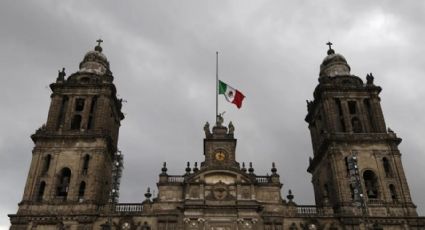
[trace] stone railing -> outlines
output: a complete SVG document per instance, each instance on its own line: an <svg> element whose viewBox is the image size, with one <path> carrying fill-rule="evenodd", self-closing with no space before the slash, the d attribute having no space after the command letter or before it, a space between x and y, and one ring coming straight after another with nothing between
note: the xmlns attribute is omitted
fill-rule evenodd
<svg viewBox="0 0 425 230"><path fill-rule="evenodd" d="M321 214L322 212L323 211L319 208L315 206L309 205L299 205L301 206L297 206L297 215L302 216L317 216Z"/></svg>
<svg viewBox="0 0 425 230"><path fill-rule="evenodd" d="M334 212L332 208L330 207L319 207L312 205L299 205L294 207L295 209L295 216L302 217L322 216L333 216L334 214Z"/></svg>
<svg viewBox="0 0 425 230"><path fill-rule="evenodd" d="M180 183L184 182L184 177L180 176L168 176L168 182L173 183Z"/></svg>
<svg viewBox="0 0 425 230"><path fill-rule="evenodd" d="M119 203L115 205L114 211L119 213L126 212L143 212L143 205L140 203Z"/></svg>
<svg viewBox="0 0 425 230"><path fill-rule="evenodd" d="M383 205L384 203L382 200L378 199L369 198L367 201L368 204L371 205Z"/></svg>
<svg viewBox="0 0 425 230"><path fill-rule="evenodd" d="M255 178L258 183L269 183L270 181L270 177L268 176L256 176L256 178Z"/></svg>

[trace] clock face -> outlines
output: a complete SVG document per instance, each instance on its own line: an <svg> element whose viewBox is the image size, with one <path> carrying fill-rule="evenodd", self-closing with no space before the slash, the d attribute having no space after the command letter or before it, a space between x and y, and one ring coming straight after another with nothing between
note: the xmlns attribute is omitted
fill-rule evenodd
<svg viewBox="0 0 425 230"><path fill-rule="evenodd" d="M215 159L219 161L223 161L225 158L226 157L224 152L222 151L217 151L215 154Z"/></svg>

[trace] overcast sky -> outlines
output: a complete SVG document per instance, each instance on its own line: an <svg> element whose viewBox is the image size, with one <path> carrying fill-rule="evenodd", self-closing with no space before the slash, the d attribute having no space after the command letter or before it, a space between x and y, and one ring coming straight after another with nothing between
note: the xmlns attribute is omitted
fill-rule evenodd
<svg viewBox="0 0 425 230"><path fill-rule="evenodd" d="M148 185L156 191L156 185L162 162L167 161L170 174L183 174L186 162L203 161L203 126L206 121L213 123L215 111L215 52L220 51L219 78L244 92L246 98L240 110L220 97L220 111L225 111L225 123L231 120L235 127L235 136L238 140L237 161L253 162L256 174L269 174L272 161L276 163L283 185L283 196L291 188L298 204L314 204L311 176L306 171L308 159L312 154L309 131L305 122L306 104L318 82L319 66L326 54L328 40L333 41L335 51L345 56L353 73L365 80L366 73L373 72L376 84L382 87L381 99L386 122L403 140L400 146L405 171L413 199L421 215L425 215L425 143L422 139L425 129L425 89L425 45L425 1L278 1L182 1L39 1L25 1L5 0L0 2L0 65L1 69L0 170L0 227L5 230L9 224L7 214L16 213L17 203L21 201L33 147L30 135L46 121L51 92L47 85L55 81L58 69L65 67L68 75L78 70L78 66L86 52L93 49L96 39L103 38L103 51L110 62L119 96L128 102L122 107L126 117L120 129L119 147L126 157L121 189L121 202L140 202Z"/></svg>

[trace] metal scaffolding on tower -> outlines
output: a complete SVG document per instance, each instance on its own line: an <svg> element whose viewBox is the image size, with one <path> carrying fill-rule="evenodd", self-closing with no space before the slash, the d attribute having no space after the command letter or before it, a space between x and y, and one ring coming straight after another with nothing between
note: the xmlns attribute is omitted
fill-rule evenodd
<svg viewBox="0 0 425 230"><path fill-rule="evenodd" d="M124 168L123 163L123 154L119 150L114 154L114 158L112 168L112 185L110 195L110 203L114 204L118 202L119 196L120 181L121 179L123 168Z"/></svg>

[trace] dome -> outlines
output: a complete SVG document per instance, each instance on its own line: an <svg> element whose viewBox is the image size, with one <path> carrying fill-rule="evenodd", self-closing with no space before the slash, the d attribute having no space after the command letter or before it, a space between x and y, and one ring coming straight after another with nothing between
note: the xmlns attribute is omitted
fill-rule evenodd
<svg viewBox="0 0 425 230"><path fill-rule="evenodd" d="M100 75L104 75L109 69L109 63L106 57L102 52L102 47L101 49L100 44L98 44L95 48L95 49L86 53L83 60L80 64L79 68L80 68L79 72L82 73L90 73Z"/></svg>
<svg viewBox="0 0 425 230"><path fill-rule="evenodd" d="M320 66L320 72L319 76L322 77L327 76L329 77L342 76L350 75L350 67L347 62L345 58L340 54L335 53L333 49L328 49L328 54L325 58Z"/></svg>

